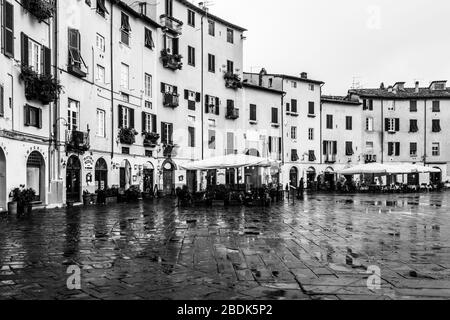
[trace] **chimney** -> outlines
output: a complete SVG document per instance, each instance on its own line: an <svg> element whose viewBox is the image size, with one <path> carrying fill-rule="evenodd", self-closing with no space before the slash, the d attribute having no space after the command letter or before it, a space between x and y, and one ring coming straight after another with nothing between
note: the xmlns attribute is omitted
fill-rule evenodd
<svg viewBox="0 0 450 320"><path fill-rule="evenodd" d="M308 76L307 72L302 72L301 75L302 80L303 79L307 79L308 77Z"/></svg>
<svg viewBox="0 0 450 320"><path fill-rule="evenodd" d="M415 93L419 93L419 88L420 84L419 81L416 81L415 84Z"/></svg>
<svg viewBox="0 0 450 320"><path fill-rule="evenodd" d="M380 85L380 89L384 90L385 88L384 82L383 81Z"/></svg>
<svg viewBox="0 0 450 320"><path fill-rule="evenodd" d="M267 72L265 68L262 68L259 74L259 86L263 86L263 77L267 75Z"/></svg>

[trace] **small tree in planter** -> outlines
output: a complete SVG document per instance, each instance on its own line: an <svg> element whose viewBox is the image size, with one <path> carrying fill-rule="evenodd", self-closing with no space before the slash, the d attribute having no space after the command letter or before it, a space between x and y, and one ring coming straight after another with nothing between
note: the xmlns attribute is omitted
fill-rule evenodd
<svg viewBox="0 0 450 320"><path fill-rule="evenodd" d="M19 187L21 188L16 188L12 191L12 195L13 201L17 203L17 212L18 214L31 213L32 209L32 203L35 199L36 193L32 188L25 189L24 186Z"/></svg>
<svg viewBox="0 0 450 320"><path fill-rule="evenodd" d="M138 135L137 131L133 128L121 128L119 132L119 139L122 144L127 144L131 145L135 143L135 136Z"/></svg>

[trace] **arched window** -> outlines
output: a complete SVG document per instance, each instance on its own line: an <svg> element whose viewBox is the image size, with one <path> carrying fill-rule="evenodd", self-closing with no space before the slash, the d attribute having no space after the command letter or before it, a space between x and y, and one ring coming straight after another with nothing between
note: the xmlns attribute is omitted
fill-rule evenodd
<svg viewBox="0 0 450 320"><path fill-rule="evenodd" d="M107 188L108 186L107 182L108 174L108 169L106 161L102 158L99 158L96 163L95 168L95 184L96 190L103 190Z"/></svg>
<svg viewBox="0 0 450 320"><path fill-rule="evenodd" d="M32 151L27 160L26 172L27 176L27 182L26 187L33 189L36 193L35 201L43 201L45 194L45 164L44 159L41 153L37 151Z"/></svg>

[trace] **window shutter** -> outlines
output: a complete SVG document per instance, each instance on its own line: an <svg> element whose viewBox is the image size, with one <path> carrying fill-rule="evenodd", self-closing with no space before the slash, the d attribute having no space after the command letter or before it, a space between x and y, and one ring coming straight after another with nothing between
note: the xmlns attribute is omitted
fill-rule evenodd
<svg viewBox="0 0 450 320"><path fill-rule="evenodd" d="M42 49L43 53L42 57L43 63L43 67L42 69L44 74L47 75L51 75L51 50L48 48L43 46Z"/></svg>
<svg viewBox="0 0 450 320"><path fill-rule="evenodd" d="M163 37L164 50L167 50L167 37L165 34Z"/></svg>
<svg viewBox="0 0 450 320"><path fill-rule="evenodd" d="M26 105L24 107L24 124L25 126L29 126L30 124L30 112L29 107L30 106Z"/></svg>
<svg viewBox="0 0 450 320"><path fill-rule="evenodd" d="M290 103L286 103L286 111L289 112L290 112Z"/></svg>
<svg viewBox="0 0 450 320"><path fill-rule="evenodd" d="M173 124L170 124L169 127L169 144L172 145L173 145Z"/></svg>
<svg viewBox="0 0 450 320"><path fill-rule="evenodd" d="M28 41L28 36L22 32L21 35L21 55L22 65L25 66L29 66L28 47L29 42Z"/></svg>
<svg viewBox="0 0 450 320"><path fill-rule="evenodd" d="M396 132L400 131L400 120L401 119L397 118L395 120L395 130Z"/></svg>
<svg viewBox="0 0 450 320"><path fill-rule="evenodd" d="M178 87L177 86L173 86L173 92L176 94L178 94Z"/></svg>
<svg viewBox="0 0 450 320"><path fill-rule="evenodd" d="M38 128L41 129L42 127L42 109L39 108L38 111L37 116L38 114L37 125L38 123Z"/></svg>
<svg viewBox="0 0 450 320"><path fill-rule="evenodd" d="M134 115L134 109L130 109L132 108L128 109L130 110L130 118L129 120L130 124L130 128L134 128L133 129L135 128Z"/></svg>
<svg viewBox="0 0 450 320"><path fill-rule="evenodd" d="M389 120L387 117L385 120L385 131L389 131Z"/></svg>
<svg viewBox="0 0 450 320"><path fill-rule="evenodd" d="M390 142L388 144L388 156L392 156L393 154L393 144L394 143Z"/></svg>
<svg viewBox="0 0 450 320"><path fill-rule="evenodd" d="M187 100L189 99L189 91L185 89L184 92L184 99Z"/></svg>
<svg viewBox="0 0 450 320"><path fill-rule="evenodd" d="M118 126L119 128L123 128L123 108L120 104L118 107Z"/></svg>
<svg viewBox="0 0 450 320"><path fill-rule="evenodd" d="M365 99L363 99L363 110L367 110L367 100Z"/></svg>
<svg viewBox="0 0 450 320"><path fill-rule="evenodd" d="M178 54L179 52L179 39L177 38L173 38L173 54Z"/></svg>
<svg viewBox="0 0 450 320"><path fill-rule="evenodd" d="M14 6L8 2L4 1L3 20L4 23L3 28L3 37L4 35L3 47L4 51L7 56L14 57Z"/></svg>
<svg viewBox="0 0 450 320"><path fill-rule="evenodd" d="M219 104L220 106L220 102L219 98L216 97L216 106L215 104L216 115L219 115L220 113L220 109Z"/></svg>
<svg viewBox="0 0 450 320"><path fill-rule="evenodd" d="M4 116L4 87L0 85L0 116Z"/></svg>
<svg viewBox="0 0 450 320"><path fill-rule="evenodd" d="M152 117L152 131L153 133L157 133L157 116L155 115L150 116Z"/></svg>
<svg viewBox="0 0 450 320"><path fill-rule="evenodd" d="M209 95L206 95L205 98L205 113L209 113L209 97L210 99Z"/></svg>
<svg viewBox="0 0 450 320"><path fill-rule="evenodd" d="M395 144L396 146L395 155L398 156L400 155L400 142L396 142Z"/></svg>
<svg viewBox="0 0 450 320"><path fill-rule="evenodd" d="M332 154L335 155L337 154L337 141L333 141L333 145L332 143L333 147Z"/></svg>
<svg viewBox="0 0 450 320"><path fill-rule="evenodd" d="M198 91L196 94L196 102L200 102L201 100L201 95Z"/></svg>
<svg viewBox="0 0 450 320"><path fill-rule="evenodd" d="M269 153L272 153L272 138L273 137L269 136L268 141L268 149Z"/></svg>
<svg viewBox="0 0 450 320"><path fill-rule="evenodd" d="M144 112L142 112L142 117L141 121L142 119L141 125L142 123L142 132L147 132L146 123L146 115L148 115Z"/></svg>
<svg viewBox="0 0 450 320"><path fill-rule="evenodd" d="M167 131L165 128L166 128L166 124L163 122L161 122L161 142L166 143L168 142Z"/></svg>
<svg viewBox="0 0 450 320"><path fill-rule="evenodd" d="M161 83L161 93L165 93L166 91L165 92L166 88L166 84L162 82Z"/></svg>

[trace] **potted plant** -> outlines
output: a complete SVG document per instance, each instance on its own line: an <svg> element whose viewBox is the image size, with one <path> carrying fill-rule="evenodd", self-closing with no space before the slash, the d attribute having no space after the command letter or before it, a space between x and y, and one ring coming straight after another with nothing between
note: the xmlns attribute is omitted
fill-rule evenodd
<svg viewBox="0 0 450 320"><path fill-rule="evenodd" d="M139 134L138 133L134 128L121 128L119 132L119 137L120 143L124 144L128 144L131 145L135 143L135 136Z"/></svg>
<svg viewBox="0 0 450 320"><path fill-rule="evenodd" d="M127 202L137 202L141 196L141 191L139 187L140 186L134 185L129 188L129 189L125 191L125 197Z"/></svg>
<svg viewBox="0 0 450 320"><path fill-rule="evenodd" d="M27 100L37 100L45 104L56 101L62 89L62 87L57 79L54 78L50 75L40 75L35 72L30 66L22 65L21 69L20 80L24 82L25 86L25 96Z"/></svg>
<svg viewBox="0 0 450 320"><path fill-rule="evenodd" d="M17 214L18 212L18 202L20 191L20 189L18 188L14 188L10 193L10 195L9 195L12 201L8 202L8 213L13 214ZM22 186L21 187L22 189Z"/></svg>
<svg viewBox="0 0 450 320"><path fill-rule="evenodd" d="M19 188L16 188L12 191L12 195L13 201L11 201L16 203L16 207L15 209L13 204L12 203L11 208L12 210L16 209L16 214L28 214L32 212L32 202L34 201L36 194L36 192L32 189L31 188L25 189L23 185Z"/></svg>
<svg viewBox="0 0 450 320"><path fill-rule="evenodd" d="M96 204L97 202L97 194L95 193L90 193L90 192L86 190L84 191L83 192L83 204L85 205L89 205Z"/></svg>

